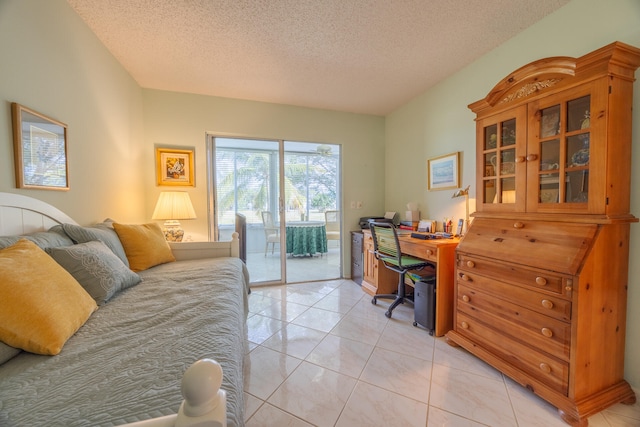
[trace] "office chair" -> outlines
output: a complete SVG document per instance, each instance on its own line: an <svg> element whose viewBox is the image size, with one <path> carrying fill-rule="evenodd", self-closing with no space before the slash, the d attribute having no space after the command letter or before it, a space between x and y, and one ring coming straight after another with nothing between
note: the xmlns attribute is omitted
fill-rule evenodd
<svg viewBox="0 0 640 427"><path fill-rule="evenodd" d="M394 300L390 305L385 313L386 318L391 318L392 312L398 305L407 302L413 305L413 299L405 294L405 276L408 271L420 270L428 266L434 266L433 264L421 259L402 254L396 228L390 223L370 222L370 230L373 238L375 258L383 262L386 268L399 273L399 281L397 294L382 294L373 296L372 304L376 305L379 298L389 298Z"/></svg>

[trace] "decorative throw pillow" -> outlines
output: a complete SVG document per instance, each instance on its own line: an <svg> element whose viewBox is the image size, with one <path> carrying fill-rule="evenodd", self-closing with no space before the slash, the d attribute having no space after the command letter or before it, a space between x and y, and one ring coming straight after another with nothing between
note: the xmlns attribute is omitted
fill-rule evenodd
<svg viewBox="0 0 640 427"><path fill-rule="evenodd" d="M130 268L134 271L142 271L159 264L176 261L160 227L157 223L151 223L139 225L126 225L117 223L113 223L114 228L119 237L129 261Z"/></svg>
<svg viewBox="0 0 640 427"><path fill-rule="evenodd" d="M139 276L128 268L102 241L93 241L68 247L51 248L46 251L67 271L74 277L99 305L106 303L113 295L119 291L138 284L141 280Z"/></svg>
<svg viewBox="0 0 640 427"><path fill-rule="evenodd" d="M0 249L9 247L16 243L19 239L23 238L32 241L42 249L45 249L51 247L68 246L73 244L73 242L62 230L60 226L55 226L47 231L41 231L23 235L5 236L0 237Z"/></svg>
<svg viewBox="0 0 640 427"><path fill-rule="evenodd" d="M112 223L106 221L89 227L84 227L71 224L63 224L62 227L66 234L76 243L85 243L91 241L101 241L118 256L127 267L129 267L129 263L121 242L112 226Z"/></svg>
<svg viewBox="0 0 640 427"><path fill-rule="evenodd" d="M0 250L0 340L11 346L35 353L49 355L58 354L66 342L87 320L97 308L97 304L75 279L34 243L22 238L13 246Z"/></svg>

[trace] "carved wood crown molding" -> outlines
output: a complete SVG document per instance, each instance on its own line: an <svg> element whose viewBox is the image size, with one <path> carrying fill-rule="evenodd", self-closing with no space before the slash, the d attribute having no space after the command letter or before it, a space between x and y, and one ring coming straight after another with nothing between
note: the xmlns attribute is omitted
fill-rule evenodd
<svg viewBox="0 0 640 427"><path fill-rule="evenodd" d="M518 90L508 95L502 99L499 103L500 104L506 103L515 100L526 97L543 89L555 86L558 82L562 81L562 78L551 78L546 80L526 84Z"/></svg>

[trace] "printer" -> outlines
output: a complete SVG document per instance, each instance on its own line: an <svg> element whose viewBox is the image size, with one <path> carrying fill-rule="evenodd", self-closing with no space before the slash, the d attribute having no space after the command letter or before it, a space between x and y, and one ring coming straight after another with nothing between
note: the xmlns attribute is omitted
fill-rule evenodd
<svg viewBox="0 0 640 427"><path fill-rule="evenodd" d="M388 212L383 216L377 216L361 217L359 223L361 229L368 229L370 228L369 224L371 221L376 222L382 222L391 223L398 226L397 213L395 212Z"/></svg>

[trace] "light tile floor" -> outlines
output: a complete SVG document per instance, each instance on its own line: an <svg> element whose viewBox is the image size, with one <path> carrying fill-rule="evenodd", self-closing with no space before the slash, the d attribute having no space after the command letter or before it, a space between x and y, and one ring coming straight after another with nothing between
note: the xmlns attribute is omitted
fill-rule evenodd
<svg viewBox="0 0 640 427"><path fill-rule="evenodd" d="M381 299L376 307L358 285L348 279L281 286L253 288L249 301L248 336L251 349L245 360L245 418L247 427L274 426L409 427L470 426L566 427L555 408L462 349L449 346L443 338L434 338L420 327L413 327L413 310L408 306L398 306L390 320L385 317L386 301ZM593 427L640 426L640 403L629 406L620 404L591 417L588 424Z"/></svg>

